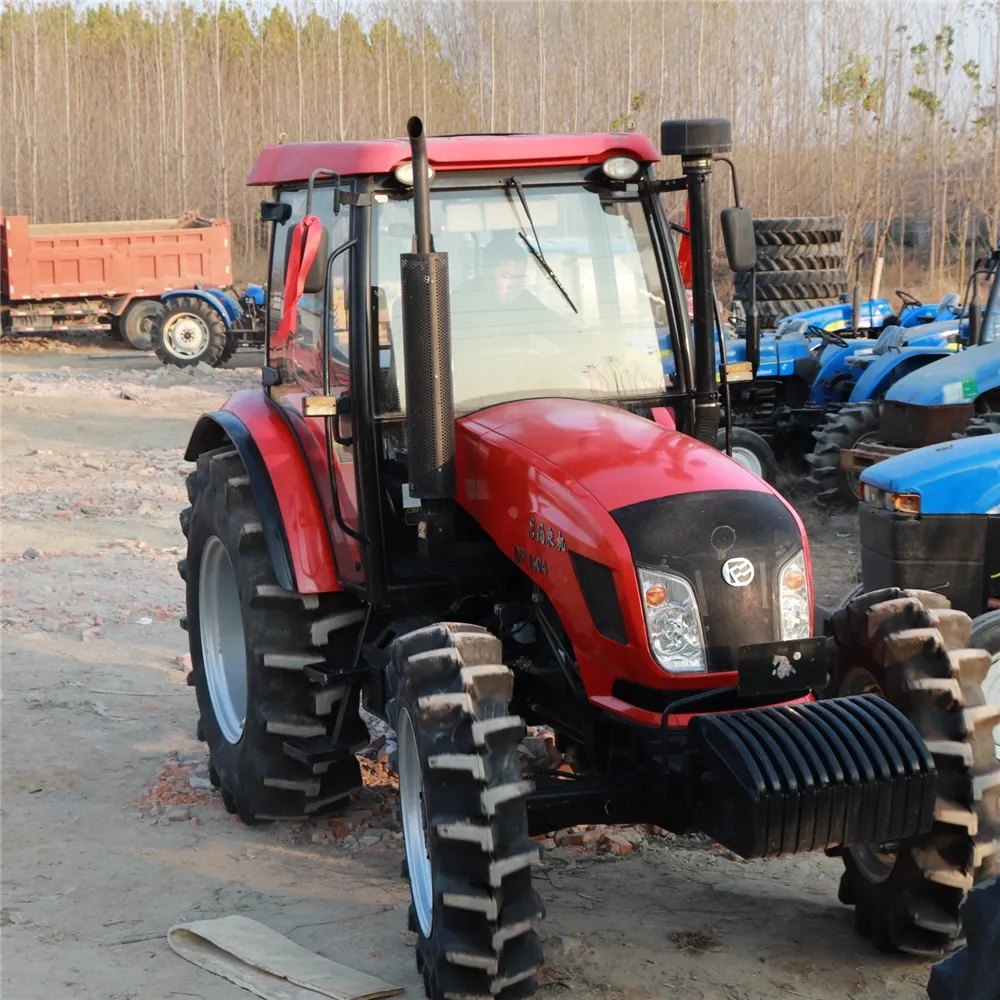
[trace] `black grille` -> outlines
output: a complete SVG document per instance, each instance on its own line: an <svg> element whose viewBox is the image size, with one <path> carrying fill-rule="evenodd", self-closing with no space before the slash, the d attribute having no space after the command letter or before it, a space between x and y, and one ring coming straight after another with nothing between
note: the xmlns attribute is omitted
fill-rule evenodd
<svg viewBox="0 0 1000 1000"><path fill-rule="evenodd" d="M619 600L617 594L611 569L605 565L571 551L570 557L579 584L593 622L599 633L623 645L628 641Z"/></svg>
<svg viewBox="0 0 1000 1000"><path fill-rule="evenodd" d="M654 499L610 512L627 540L636 564L675 573L688 580L695 590L705 632L710 671L734 670L733 652L738 645L780 640L776 577L778 567L802 547L802 539L795 519L779 499L770 493L746 491L707 491ZM743 557L754 563L754 579L748 586L730 587L723 578L722 569L728 558Z"/></svg>
<svg viewBox="0 0 1000 1000"><path fill-rule="evenodd" d="M454 455L455 449L449 300L448 257L447 253L401 254L401 290L403 316L409 481L412 495L424 499L446 499L454 495L455 481Z"/></svg>

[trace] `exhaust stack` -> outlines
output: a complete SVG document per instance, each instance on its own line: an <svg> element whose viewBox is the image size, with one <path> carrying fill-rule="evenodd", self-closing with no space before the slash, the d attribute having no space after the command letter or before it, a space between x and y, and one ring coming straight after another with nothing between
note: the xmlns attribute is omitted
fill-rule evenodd
<svg viewBox="0 0 1000 1000"><path fill-rule="evenodd" d="M451 502L455 494L455 441L451 351L450 306L448 254L433 252L431 239L427 143L422 121L414 115L407 123L413 166L415 252L400 255L409 486L411 495L422 501L418 534L422 556L432 560L447 555L453 544L453 514Z"/></svg>

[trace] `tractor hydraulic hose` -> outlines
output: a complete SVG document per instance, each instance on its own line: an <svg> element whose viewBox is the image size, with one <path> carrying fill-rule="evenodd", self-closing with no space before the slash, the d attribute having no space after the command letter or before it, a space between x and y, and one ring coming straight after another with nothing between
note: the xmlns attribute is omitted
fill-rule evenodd
<svg viewBox="0 0 1000 1000"><path fill-rule="evenodd" d="M694 314L695 382L696 415L694 436L701 441L715 446L720 419L720 408L716 380L715 338L714 331L715 303L711 255L711 223L709 185L712 169L711 158L701 156L682 159L682 168L688 182L690 219L691 270Z"/></svg>

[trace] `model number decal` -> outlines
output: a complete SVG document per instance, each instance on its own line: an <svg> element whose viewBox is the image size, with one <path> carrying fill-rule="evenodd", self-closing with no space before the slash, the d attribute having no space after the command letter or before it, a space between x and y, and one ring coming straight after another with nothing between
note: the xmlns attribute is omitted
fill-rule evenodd
<svg viewBox="0 0 1000 1000"><path fill-rule="evenodd" d="M514 545L514 560L516 565L522 566L527 565L532 572L548 575L547 564L546 560L542 558L529 553L524 547Z"/></svg>
<svg viewBox="0 0 1000 1000"><path fill-rule="evenodd" d="M566 541L562 531L556 532L552 527L548 527L541 521L536 521L536 517L532 513L529 517L528 528L528 538L542 544L554 548L558 551L566 551Z"/></svg>

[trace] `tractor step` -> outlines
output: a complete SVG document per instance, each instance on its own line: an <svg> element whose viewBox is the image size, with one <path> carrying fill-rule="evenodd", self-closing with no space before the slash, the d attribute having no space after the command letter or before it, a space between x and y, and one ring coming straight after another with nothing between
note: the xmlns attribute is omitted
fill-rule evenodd
<svg viewBox="0 0 1000 1000"><path fill-rule="evenodd" d="M883 843L927 832L933 823L937 774L931 753L913 725L889 703L871 694L789 706L752 709L725 714L696 716L689 728L693 743L701 752L700 768L704 779L699 821L701 829L744 858L769 857L864 843Z"/></svg>
<svg viewBox="0 0 1000 1000"><path fill-rule="evenodd" d="M314 774L323 774L330 765L348 759L356 751L330 735L322 736L286 740L283 745L284 752L290 757L307 765Z"/></svg>
<svg viewBox="0 0 1000 1000"><path fill-rule="evenodd" d="M331 663L317 662L305 666L303 672L308 680L324 686L332 684L343 684L367 680L369 676L368 668L362 668L351 670L346 670Z"/></svg>

